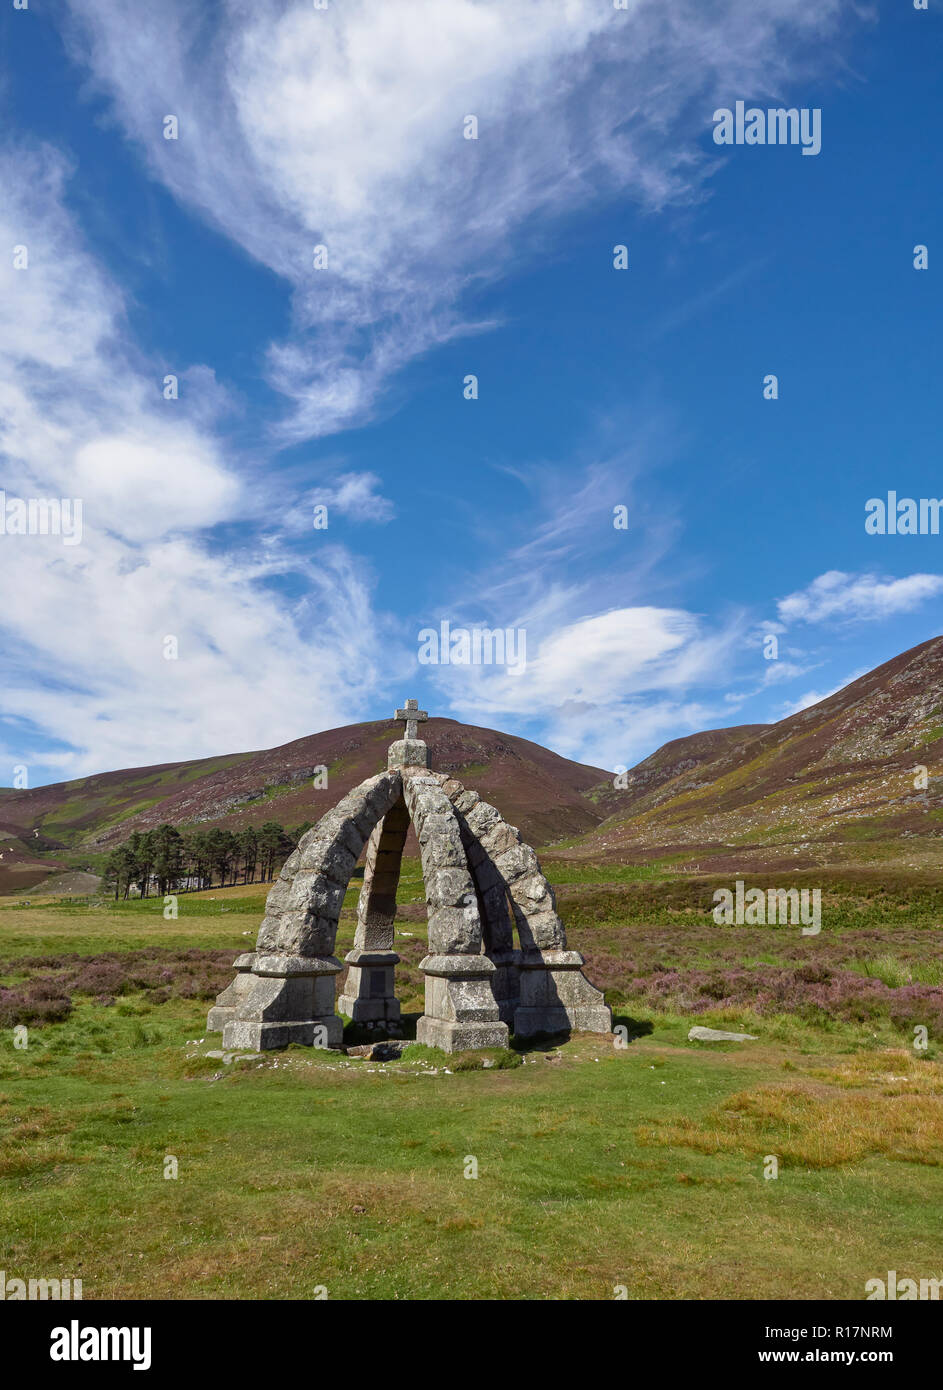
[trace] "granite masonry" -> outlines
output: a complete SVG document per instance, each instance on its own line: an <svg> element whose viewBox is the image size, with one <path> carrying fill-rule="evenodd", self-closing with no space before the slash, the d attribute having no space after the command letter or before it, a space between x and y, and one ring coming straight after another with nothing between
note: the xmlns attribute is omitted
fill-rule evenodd
<svg viewBox="0 0 943 1390"><path fill-rule="evenodd" d="M416 830L427 897L428 953L420 964L425 977L425 1008L417 1026L417 1041L450 1051L508 1045L508 1037L571 1031L612 1032L611 1012L599 991L582 975L583 956L569 949L552 892L533 850L493 807L453 778L431 771L428 746L416 733L428 716L411 699L394 717L405 722L405 736L388 748L388 769L352 790L304 836L270 891L255 950L235 960L236 977L209 1012L207 1029L223 1033L223 1050L279 1048L291 1043L339 1048L343 1026L336 1006L353 1021L395 1026L401 1013L395 992L394 922L402 853L410 823ZM346 954L347 978L335 1006L335 978L345 966L334 954L338 920L351 875L365 847L365 863L353 950Z"/></svg>

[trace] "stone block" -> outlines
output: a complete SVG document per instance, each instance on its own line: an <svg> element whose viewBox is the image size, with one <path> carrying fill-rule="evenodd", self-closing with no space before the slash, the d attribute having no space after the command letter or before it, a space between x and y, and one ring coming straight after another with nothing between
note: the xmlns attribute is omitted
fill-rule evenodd
<svg viewBox="0 0 943 1390"><path fill-rule="evenodd" d="M257 949L278 949L283 931L283 915L267 912L257 934Z"/></svg>
<svg viewBox="0 0 943 1390"><path fill-rule="evenodd" d="M329 956L334 952L337 928L337 918L325 918L309 912L286 914L283 926L282 938L286 948L307 956Z"/></svg>
<svg viewBox="0 0 943 1390"><path fill-rule="evenodd" d="M494 974L496 967L493 961L486 956L476 952L474 953L459 953L429 954L421 960L419 968L427 975L448 977L455 976L463 977L480 976L490 977Z"/></svg>
<svg viewBox="0 0 943 1390"><path fill-rule="evenodd" d="M370 822L365 830L360 829L354 816L345 818L338 831L337 841L352 853L355 865L362 851L373 825L373 818L364 813L365 818Z"/></svg>
<svg viewBox="0 0 943 1390"><path fill-rule="evenodd" d="M384 1062L398 1059L409 1044L407 1040L391 1040L387 1039L376 1043L347 1047L346 1051L347 1057Z"/></svg>
<svg viewBox="0 0 943 1390"><path fill-rule="evenodd" d="M267 894L265 907L266 915L274 915L285 909L288 905L288 900L292 888L293 880L280 877L275 880L272 887Z"/></svg>
<svg viewBox="0 0 943 1390"><path fill-rule="evenodd" d="M467 953L479 947L481 938L481 925L476 906L473 913L464 908L450 907L437 907L430 909L428 916L428 943L431 952L437 954Z"/></svg>
<svg viewBox="0 0 943 1390"><path fill-rule="evenodd" d="M389 746L388 753L388 768L392 770L403 767L421 767L428 768L431 762L427 744L421 740L408 740L404 739L396 741Z"/></svg>
<svg viewBox="0 0 943 1390"><path fill-rule="evenodd" d="M400 872L402 856L402 850L394 850L378 849L372 862L375 877L380 874L385 873L391 875L398 882Z"/></svg>
<svg viewBox="0 0 943 1390"><path fill-rule="evenodd" d="M534 948L545 949L565 948L566 936L562 921L554 911L525 912L515 903L515 917L520 937L522 949L526 953Z"/></svg>
<svg viewBox="0 0 943 1390"><path fill-rule="evenodd" d="M245 974L236 1005L223 1025L223 1050L244 1048L264 1050L298 1042L307 1045L339 1046L343 1026L334 1011L334 977L342 968L341 962L332 957L314 959L271 954L267 955L256 953L252 973Z"/></svg>
<svg viewBox="0 0 943 1390"><path fill-rule="evenodd" d="M480 851L478 862L474 863L473 875L478 888L483 894L488 890L497 889L504 898L506 885L503 878L490 858ZM471 864L471 854L469 860Z"/></svg>
<svg viewBox="0 0 943 1390"><path fill-rule="evenodd" d="M553 912L555 904L550 886L542 873L534 873L517 879L513 885L513 897L529 915L544 910Z"/></svg>
<svg viewBox="0 0 943 1390"><path fill-rule="evenodd" d="M731 1032L700 1026L694 1026L689 1031L688 1036L689 1040L712 1042L717 1041L734 1041L738 1042L752 1040L758 1040L757 1036L744 1033Z"/></svg>
<svg viewBox="0 0 943 1390"><path fill-rule="evenodd" d="M423 809L421 805L415 821L418 839L421 846L428 846L434 853L438 841L444 838L449 841L461 843L456 821L450 807L446 810L442 806L437 794L436 805Z"/></svg>
<svg viewBox="0 0 943 1390"><path fill-rule="evenodd" d="M464 815L466 822L474 834L479 838L486 834L492 828L503 821L499 811L495 807L484 801L480 801Z"/></svg>
<svg viewBox="0 0 943 1390"><path fill-rule="evenodd" d="M438 1048L448 1053L465 1050L478 1050L488 1048L507 1048L509 1040L507 1024L500 1020L484 1023L460 1023L429 1017L424 1015L418 1020L416 1040L424 1045Z"/></svg>
<svg viewBox="0 0 943 1390"><path fill-rule="evenodd" d="M302 859L301 847L314 833L314 828L302 838L298 846L288 857L283 864L279 876L281 879L290 880L297 868L301 867Z"/></svg>
<svg viewBox="0 0 943 1390"><path fill-rule="evenodd" d="M354 948L345 958L350 966L344 988L337 1005L340 1011L356 1022L384 1021L399 1022L401 1014L399 1001L395 997L395 983L394 968L400 957L393 951L375 952Z"/></svg>
<svg viewBox="0 0 943 1390"><path fill-rule="evenodd" d="M504 822L500 822L493 825L483 834L479 838L479 842L483 850L495 860L503 852L512 850L521 846L520 835L516 828Z"/></svg>
<svg viewBox="0 0 943 1390"><path fill-rule="evenodd" d="M421 964L425 977L425 1011L417 1026L417 1040L450 1050L467 1047L505 1046L507 1038L507 1024L502 1022L492 986L495 967L488 957L462 954L428 955Z"/></svg>
<svg viewBox="0 0 943 1390"><path fill-rule="evenodd" d="M207 1019L207 1031L212 1032L222 1031L227 1023L238 1014L239 1007L251 989L253 977L250 972L252 966L248 965L241 968L232 983L221 992L214 1005L209 1011ZM253 956L248 956L250 962Z"/></svg>
<svg viewBox="0 0 943 1390"><path fill-rule="evenodd" d="M339 1016L332 1014L323 1018L302 1022L298 1021L277 1023L238 1020L227 1023L223 1033L223 1049L247 1049L253 1051L280 1049L292 1044L340 1049L343 1042L343 1023Z"/></svg>
<svg viewBox="0 0 943 1390"><path fill-rule="evenodd" d="M311 916L318 916L336 920L344 903L349 876L343 883L338 883L315 868L299 870L294 879L285 898L283 912L304 911ZM354 866L355 860L350 855L350 871Z"/></svg>
<svg viewBox="0 0 943 1390"><path fill-rule="evenodd" d="M471 878L465 866L436 868L426 878L427 903L432 907L467 907L477 915L477 903Z"/></svg>
<svg viewBox="0 0 943 1390"><path fill-rule="evenodd" d="M495 973L491 978L492 992L497 1003L501 1020L512 1027L515 1012L520 1002L520 974L519 961L520 953L512 948L493 953L490 958L495 966Z"/></svg>
<svg viewBox="0 0 943 1390"><path fill-rule="evenodd" d="M518 879L539 874L539 865L535 852L528 846L521 842L492 854L495 866L509 885Z"/></svg>

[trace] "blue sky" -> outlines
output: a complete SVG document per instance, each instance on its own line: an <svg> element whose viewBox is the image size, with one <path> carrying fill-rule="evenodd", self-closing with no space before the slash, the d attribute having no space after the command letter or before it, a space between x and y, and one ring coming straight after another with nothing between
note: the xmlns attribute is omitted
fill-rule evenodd
<svg viewBox="0 0 943 1390"><path fill-rule="evenodd" d="M943 536L866 535L865 502L875 496L941 497L938 279L940 6L775 0L609 4L602 0L423 0L221 4L99 0L40 5L4 13L0 335L0 485L7 498L82 498L81 544L52 535L0 535L4 672L0 721L0 785L26 766L30 786L113 768L269 746L337 725L385 717L409 694L433 712L523 735L597 766L630 766L666 740L707 727L779 719L940 630ZM715 145L712 113L736 104L821 109L822 147ZM441 623L526 633L524 666L420 664L419 632ZM163 399L166 374L179 377L179 400ZM779 399L762 398L766 374L778 376ZM929 246L929 269L914 269L915 245ZM327 529L312 527L314 504L328 506ZM313 269L316 244L328 247L328 269ZM628 247L628 269L613 268L614 246ZM177 116L179 139L164 139L165 116ZM462 136L467 115L478 116L478 140Z"/></svg>

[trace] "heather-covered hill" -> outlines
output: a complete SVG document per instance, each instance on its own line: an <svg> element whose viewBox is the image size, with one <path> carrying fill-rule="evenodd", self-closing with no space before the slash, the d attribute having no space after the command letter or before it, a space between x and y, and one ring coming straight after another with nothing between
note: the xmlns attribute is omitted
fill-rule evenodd
<svg viewBox="0 0 943 1390"><path fill-rule="evenodd" d="M614 790L610 782L592 794L609 817L568 852L578 857L625 859L674 858L705 870L781 862L793 866L893 858L924 868L943 860L943 639L939 636L898 656L819 703L770 726L744 726L671 741L627 775L625 790ZM922 767L927 768L927 790L914 786Z"/></svg>
<svg viewBox="0 0 943 1390"><path fill-rule="evenodd" d="M624 776L625 788L615 788L612 775L568 760L525 739L436 717L423 726L435 769L452 772L490 800L538 847L566 841L554 856L614 863L660 859L708 872L884 862L923 869L937 868L943 855L943 638L935 638L891 660L818 704L771 725L747 725L703 732L668 742ZM336 728L267 750L111 772L28 791L6 790L0 799L0 893L30 887L56 868L80 869L132 833L167 821L178 826L210 824L235 831L273 819L289 827L316 820L352 786L385 767L387 747L402 731L392 720ZM318 768L327 768L327 787L314 788ZM926 767L927 789L914 786L920 767Z"/></svg>
<svg viewBox="0 0 943 1390"><path fill-rule="evenodd" d="M208 823L235 830L274 819L288 826L316 820L355 784L386 767L386 747L402 733L402 727L389 720L335 728L269 750L110 772L31 790L7 792L0 803L7 832L54 859L61 850L103 851L124 839L134 830L145 830L166 821L179 826ZM536 843L579 834L596 824L604 814L584 793L606 775L602 770L571 762L528 740L435 717L422 726L436 768L466 780ZM314 788L316 769L327 768L327 787Z"/></svg>

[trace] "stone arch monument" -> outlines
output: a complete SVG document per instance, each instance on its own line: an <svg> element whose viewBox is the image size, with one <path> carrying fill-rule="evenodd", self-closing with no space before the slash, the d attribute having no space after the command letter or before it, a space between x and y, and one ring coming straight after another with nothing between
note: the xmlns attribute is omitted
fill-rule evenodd
<svg viewBox="0 0 943 1390"><path fill-rule="evenodd" d="M335 976L345 968L334 954L338 920L352 873L366 844L365 866L353 949L347 954L348 976L338 1005L352 1020L396 1023L401 1010L394 991L394 920L402 854L410 823L418 836L428 911L428 953L420 965L425 977L425 1008L417 1026L417 1040L449 1051L507 1045L509 1031L519 1036L575 1030L611 1032L611 1013L599 991L582 975L583 956L569 949L552 891L531 848L493 806L449 776L432 771L427 744L417 736L418 724L428 718L411 699L394 717L405 722L405 737L389 746L387 770L355 787L304 836L269 892L255 950L235 960L236 977L209 1012L207 1030L223 1032L223 1048L272 1049L292 1043L339 1047L343 1024L335 1009Z"/></svg>

